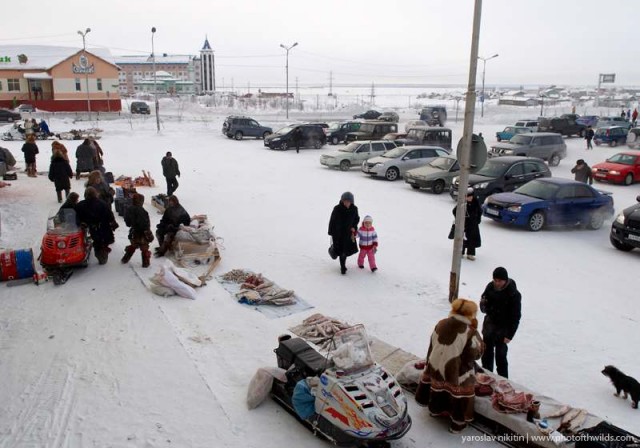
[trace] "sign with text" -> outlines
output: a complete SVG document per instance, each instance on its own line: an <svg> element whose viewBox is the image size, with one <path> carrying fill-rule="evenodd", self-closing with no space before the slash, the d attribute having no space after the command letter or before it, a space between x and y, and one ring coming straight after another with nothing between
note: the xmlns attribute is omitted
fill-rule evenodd
<svg viewBox="0 0 640 448"><path fill-rule="evenodd" d="M615 83L615 79L616 75L614 74L600 74L601 83Z"/></svg>
<svg viewBox="0 0 640 448"><path fill-rule="evenodd" d="M8 56L0 56L0 63L9 63L11 62L11 58Z"/></svg>
<svg viewBox="0 0 640 448"><path fill-rule="evenodd" d="M72 62L72 72L75 74L91 74L95 73L95 68L94 64L89 64L89 59L84 55L79 56L79 66Z"/></svg>

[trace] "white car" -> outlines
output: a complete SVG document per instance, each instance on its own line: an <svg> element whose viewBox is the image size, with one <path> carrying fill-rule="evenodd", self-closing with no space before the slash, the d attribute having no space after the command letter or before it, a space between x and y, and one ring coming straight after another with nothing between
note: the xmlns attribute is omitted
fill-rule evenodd
<svg viewBox="0 0 640 448"><path fill-rule="evenodd" d="M320 158L321 164L330 168L338 168L343 171L347 171L354 166L358 166L364 161L377 155L382 155L387 151L398 147L393 141L380 141L356 141L344 146L338 150L323 154Z"/></svg>
<svg viewBox="0 0 640 448"><path fill-rule="evenodd" d="M403 176L406 171L412 169L425 165L436 158L449 155L450 151L440 147L432 146L409 146L405 147L398 147L380 156L374 157L362 163L361 171L372 176L383 177L390 181L394 181Z"/></svg>

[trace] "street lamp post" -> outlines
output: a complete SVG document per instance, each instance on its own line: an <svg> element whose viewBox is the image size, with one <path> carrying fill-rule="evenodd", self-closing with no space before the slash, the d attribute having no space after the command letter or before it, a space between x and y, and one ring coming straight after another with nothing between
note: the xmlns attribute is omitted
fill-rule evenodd
<svg viewBox="0 0 640 448"><path fill-rule="evenodd" d="M482 83L481 106L481 117L483 117L484 110L485 92L485 75L486 63L489 59L490 60L499 56L500 55L496 54L492 56L487 58L479 57L477 58L483 61Z"/></svg>
<svg viewBox="0 0 640 448"><path fill-rule="evenodd" d="M156 83L157 79L156 72L156 61L154 47L154 35L156 31L156 27L152 27L151 31L152 33L151 44L152 42L152 63L154 87L154 95L155 111L157 128L157 132L160 133L159 105L157 94L157 87Z"/></svg>
<svg viewBox="0 0 640 448"><path fill-rule="evenodd" d="M279 46L286 50L286 117L288 120L289 116L289 107L288 86L289 73L288 70L288 61L289 51L294 47L298 45L297 41L290 46L288 47L282 44Z"/></svg>
<svg viewBox="0 0 640 448"><path fill-rule="evenodd" d="M88 110L89 122L91 119L91 111L90 96L89 87L88 66L85 71L85 79L87 94L87 106ZM86 59L86 36L91 30L90 28L86 28L85 32L79 31L76 32L82 36L83 44L83 52Z"/></svg>

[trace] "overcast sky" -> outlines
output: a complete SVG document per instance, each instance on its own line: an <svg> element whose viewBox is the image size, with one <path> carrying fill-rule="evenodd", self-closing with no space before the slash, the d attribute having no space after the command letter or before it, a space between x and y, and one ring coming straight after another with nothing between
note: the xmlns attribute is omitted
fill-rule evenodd
<svg viewBox="0 0 640 448"><path fill-rule="evenodd" d="M151 27L156 26L155 43L156 53L198 54L207 35L216 55L217 86L234 82L235 86L284 84L285 51L279 45L300 44L290 52L290 84L298 77L300 85L328 84L331 70L335 84L356 83L467 84L474 0L321 0L237 0L217 1L195 0L109 0L104 2L81 0L32 0L18 5L11 18L6 15L0 33L0 44L46 44L82 47L82 40L76 30L92 29L87 37L88 47L107 47L115 54L151 54ZM487 85L551 84L596 85L599 73L617 73L616 85L640 85L640 58L636 49L640 42L637 31L638 23L634 0L484 0L479 55L487 57L497 53L499 57L487 62L486 81ZM482 68L481 62L478 69L480 83Z"/></svg>

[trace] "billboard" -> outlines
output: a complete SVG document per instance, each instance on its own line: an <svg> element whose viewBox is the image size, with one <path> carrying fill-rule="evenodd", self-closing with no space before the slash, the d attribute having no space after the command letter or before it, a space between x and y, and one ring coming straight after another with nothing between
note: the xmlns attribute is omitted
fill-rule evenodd
<svg viewBox="0 0 640 448"><path fill-rule="evenodd" d="M615 79L616 75L614 74L600 74L600 82L603 83L615 83Z"/></svg>

